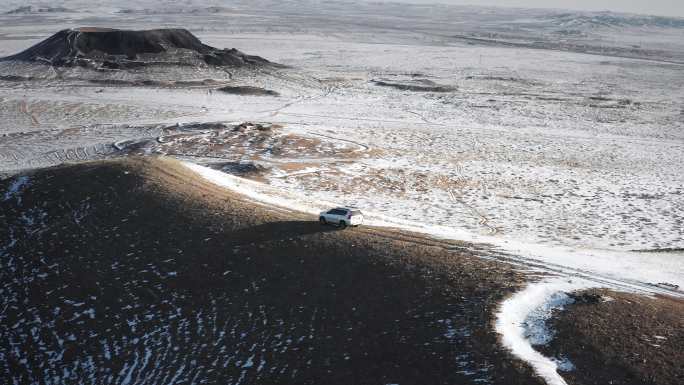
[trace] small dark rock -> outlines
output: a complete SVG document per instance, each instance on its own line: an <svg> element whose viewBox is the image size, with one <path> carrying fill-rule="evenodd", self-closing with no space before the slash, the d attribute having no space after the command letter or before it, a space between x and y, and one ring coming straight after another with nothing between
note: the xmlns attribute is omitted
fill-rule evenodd
<svg viewBox="0 0 684 385"><path fill-rule="evenodd" d="M583 292L579 294L572 293L568 294L577 304L596 304L602 302L602 298L603 298L600 294L596 293L591 293Z"/></svg>

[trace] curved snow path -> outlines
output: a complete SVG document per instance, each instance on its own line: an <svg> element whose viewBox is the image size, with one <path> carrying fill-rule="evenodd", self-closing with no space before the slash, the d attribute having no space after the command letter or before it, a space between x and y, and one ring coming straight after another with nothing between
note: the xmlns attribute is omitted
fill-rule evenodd
<svg viewBox="0 0 684 385"><path fill-rule="evenodd" d="M545 326L545 322L551 315L552 310L561 308L572 301L565 293L597 286L594 282L574 279L570 280L566 277L557 277L529 285L503 302L497 315L496 330L501 336L502 343L507 348L518 358L530 364L536 373L550 385L568 385L558 372L558 366L557 362L534 349L532 345L532 340L542 344L549 341L552 336Z"/></svg>
<svg viewBox="0 0 684 385"><path fill-rule="evenodd" d="M681 258L663 253L641 253L567 248L525 243L493 236L479 236L460 229L424 224L390 217L377 213L365 212L365 225L396 228L439 238L465 241L492 245L484 257L509 263L533 271L551 273L555 277L532 283L503 302L498 313L495 327L503 343L515 356L531 365L537 374L551 385L567 385L558 371L557 362L533 349L530 337L548 334L544 325L552 310L563 306L568 297L565 293L593 287L608 287L616 290L649 294L657 293L684 298L684 292L657 286L653 283L666 282L684 287L684 262L676 262ZM317 215L320 211L341 204L307 198L303 195L286 192L265 184L238 177L192 163L182 162L185 166L216 185L246 196L259 203ZM476 244L472 251L477 255L483 254Z"/></svg>

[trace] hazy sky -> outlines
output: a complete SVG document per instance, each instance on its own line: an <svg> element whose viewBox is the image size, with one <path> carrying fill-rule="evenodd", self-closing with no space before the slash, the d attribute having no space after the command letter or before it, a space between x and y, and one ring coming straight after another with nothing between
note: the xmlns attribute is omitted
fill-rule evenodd
<svg viewBox="0 0 684 385"><path fill-rule="evenodd" d="M599 11L604 10L608 10L618 12L624 12L684 17L684 0L392 0L401 2L414 3L436 3L459 4L518 7L547 8L558 8Z"/></svg>

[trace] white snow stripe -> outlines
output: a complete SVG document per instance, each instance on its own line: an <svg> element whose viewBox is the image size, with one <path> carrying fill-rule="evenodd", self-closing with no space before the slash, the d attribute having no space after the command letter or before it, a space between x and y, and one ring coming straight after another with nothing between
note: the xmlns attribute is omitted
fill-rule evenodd
<svg viewBox="0 0 684 385"><path fill-rule="evenodd" d="M529 337L532 336L535 341L540 343L552 338L545 324L551 310L566 305L568 296L558 294L597 286L593 282L582 280L575 280L569 281L567 277L558 277L529 285L523 290L518 292L503 302L497 315L496 330L501 336L502 343L507 348L518 358L530 364L537 374L541 377L550 385L567 385L565 381L558 373L558 366L557 362L541 354L533 348Z"/></svg>

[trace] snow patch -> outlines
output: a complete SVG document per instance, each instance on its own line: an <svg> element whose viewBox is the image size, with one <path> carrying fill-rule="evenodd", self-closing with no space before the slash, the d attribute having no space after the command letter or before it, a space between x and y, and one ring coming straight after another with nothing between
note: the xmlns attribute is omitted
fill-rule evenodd
<svg viewBox="0 0 684 385"><path fill-rule="evenodd" d="M558 358L552 358L552 360L556 363L558 367L558 371L564 372L568 372L573 371L576 369L573 363L566 357L562 357Z"/></svg>
<svg viewBox="0 0 684 385"><path fill-rule="evenodd" d="M17 204L21 204L21 193L29 184L30 180L28 176L20 176L11 182L8 190L4 193L3 201L8 201L13 198L16 198Z"/></svg>
<svg viewBox="0 0 684 385"><path fill-rule="evenodd" d="M554 310L562 310L568 304L574 303L574 299L564 292L560 291L551 293L542 305L530 311L524 321L525 336L533 346L549 344L554 336L554 332L547 327L547 321L552 317Z"/></svg>
<svg viewBox="0 0 684 385"><path fill-rule="evenodd" d="M568 304L573 300L565 293L597 286L594 282L583 280L570 280L566 277L557 277L528 285L525 289L516 293L503 303L497 316L496 329L501 336L502 343L507 348L518 358L530 364L537 374L541 377L550 385L566 385L565 380L559 375L558 371L570 366L550 358L546 357L533 348L533 345L545 344L549 342L553 336L545 324L554 309L559 309Z"/></svg>

